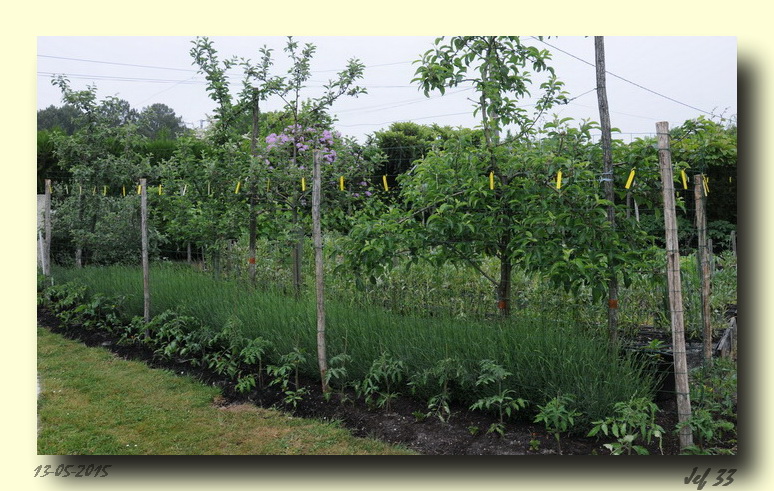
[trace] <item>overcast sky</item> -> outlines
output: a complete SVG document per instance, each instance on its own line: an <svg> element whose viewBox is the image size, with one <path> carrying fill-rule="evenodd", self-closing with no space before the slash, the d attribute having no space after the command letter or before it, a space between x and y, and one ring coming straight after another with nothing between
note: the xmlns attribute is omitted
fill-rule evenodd
<svg viewBox="0 0 774 491"><path fill-rule="evenodd" d="M620 137L626 141L655 133L655 122L668 120L671 128L698 116L722 115L729 117L737 114L737 42L735 37L605 37L608 98L612 125L622 131ZM51 84L52 74L66 74L75 90L95 85L100 98L114 96L127 100L136 110L159 102L168 105L191 127L199 126L214 109L215 103L208 97L204 78L197 70L189 53L194 37L38 37L38 109L62 104L60 90ZM294 38L301 43L311 43L318 47L311 66L313 74L303 98L320 95L321 86L343 69L350 58L357 58L366 66L364 79L359 83L369 92L357 98L341 98L332 108L338 130L363 142L366 136L397 121L471 127L478 123L472 114L473 91L467 86L449 90L444 96L433 92L428 99L411 80L417 67L412 62L433 46L434 37L306 37ZM563 117L599 121L595 84L593 37L560 37L541 40L524 36L524 41L553 53L552 63L572 102L551 111ZM284 75L289 65L284 49L287 39L283 37L211 37L221 60L233 56L259 61L259 48L265 45L274 49L274 75ZM241 68L230 70L233 91L241 89ZM281 101L269 100L265 109L279 109Z"/></svg>

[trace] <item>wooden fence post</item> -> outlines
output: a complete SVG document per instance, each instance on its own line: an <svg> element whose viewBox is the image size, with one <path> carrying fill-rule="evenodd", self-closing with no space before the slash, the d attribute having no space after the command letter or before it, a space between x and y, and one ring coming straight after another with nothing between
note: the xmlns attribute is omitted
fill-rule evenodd
<svg viewBox="0 0 774 491"><path fill-rule="evenodd" d="M659 161L664 205L664 217L666 241L667 272L670 312L672 331L673 356L675 367L676 397L678 413L678 421L683 424L691 418L691 408L685 343L679 247L675 208L675 192L669 140L669 130L667 122L656 122L658 142ZM679 432L680 449L693 445L692 430L688 425L684 425Z"/></svg>
<svg viewBox="0 0 774 491"><path fill-rule="evenodd" d="M701 317L703 325L703 343L704 363L710 367L712 364L712 335L710 305L710 279L709 256L706 225L706 213L705 206L706 200L702 174L698 174L693 177L695 182L694 189L694 193L696 213L696 221L698 240L697 256L701 283L701 300L702 306L701 313Z"/></svg>
<svg viewBox="0 0 774 491"><path fill-rule="evenodd" d="M312 230L314 248L317 326L317 339L318 363L323 393L328 392L327 373L328 368L327 363L326 334L324 295L323 242L322 244L321 221L321 156L319 151L315 151L314 156L313 169L312 214L313 225Z"/></svg>
<svg viewBox="0 0 774 491"><path fill-rule="evenodd" d="M150 322L150 289L149 266L148 224L147 191L147 179L140 179L141 195L141 230L142 252L143 286L144 310L144 319L146 323Z"/></svg>

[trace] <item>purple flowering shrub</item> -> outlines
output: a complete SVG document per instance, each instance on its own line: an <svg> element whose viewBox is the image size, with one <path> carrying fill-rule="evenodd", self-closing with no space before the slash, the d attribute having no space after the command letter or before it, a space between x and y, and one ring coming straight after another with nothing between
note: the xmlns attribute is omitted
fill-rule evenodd
<svg viewBox="0 0 774 491"><path fill-rule="evenodd" d="M324 186L328 195L338 200L345 197L350 200L367 198L374 194L366 176L372 172L370 163L353 152L342 139L339 132L295 125L290 125L284 129L282 133L272 133L265 137L267 156L265 162L274 182L291 180L295 185L304 176L307 181L307 190L311 188L313 150L321 150ZM339 190L339 179L342 175L345 180L345 194ZM295 146L295 162L292 160Z"/></svg>
<svg viewBox="0 0 774 491"><path fill-rule="evenodd" d="M300 125L290 125L280 134L272 133L266 137L267 149L269 152L281 150L286 156L292 155L292 149L294 144L296 148L296 155L299 156L307 152L311 149L316 148L322 150L322 157L325 162L332 163L336 160L337 152L332 148L334 144L334 136L339 139L340 135L337 133L333 133L327 129L320 132L314 128L304 128Z"/></svg>

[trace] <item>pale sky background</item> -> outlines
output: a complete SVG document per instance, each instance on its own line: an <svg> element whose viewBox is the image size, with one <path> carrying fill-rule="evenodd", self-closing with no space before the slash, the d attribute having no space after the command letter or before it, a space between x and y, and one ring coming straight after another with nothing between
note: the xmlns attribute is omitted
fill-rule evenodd
<svg viewBox="0 0 774 491"><path fill-rule="evenodd" d="M655 122L667 120L672 128L699 116L721 115L731 117L737 114L737 41L735 37L640 37L605 37L608 99L612 126L622 131L617 137L626 141L655 133ZM37 109L62 104L60 90L50 83L53 74L66 74L75 90L96 85L98 97L115 96L126 100L137 110L155 103L167 104L190 127L199 127L216 106L208 96L203 75L199 74L189 53L194 37L37 37ZM311 64L312 78L301 97L314 97L320 94L322 85L344 69L349 58L357 58L366 66L365 77L358 83L369 91L357 98L342 97L330 111L338 119L337 130L364 143L365 137L398 121L470 127L476 126L470 99L475 94L469 85L451 89L443 96L436 92L428 98L411 82L417 65L411 63L433 46L434 37L391 36L387 37L319 36L300 36L295 38L300 44L311 43L318 47ZM552 52L555 71L573 100L570 104L554 108L549 115L599 121L596 92L593 37L558 36L540 40L525 35L524 42ZM212 38L220 60L235 56L257 62L260 58L259 48L265 45L274 50L273 75L284 75L289 67L285 37L221 37ZM233 92L241 89L242 69L238 66L229 72ZM265 110L280 109L281 101L277 97L266 102ZM538 94L537 84L531 93ZM524 100L527 106L535 100Z"/></svg>

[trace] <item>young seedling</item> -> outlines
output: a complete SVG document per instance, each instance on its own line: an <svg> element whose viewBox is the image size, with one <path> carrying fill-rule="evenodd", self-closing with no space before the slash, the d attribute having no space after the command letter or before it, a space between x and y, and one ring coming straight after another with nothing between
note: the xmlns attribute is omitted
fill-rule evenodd
<svg viewBox="0 0 774 491"><path fill-rule="evenodd" d="M487 433L495 432L504 437L505 425L505 418L511 416L513 412L522 409L526 406L526 400L514 397L515 391L503 388L503 381L512 374L496 363L491 360L482 360L480 364L480 373L475 385L482 386L496 385L496 392L490 396L481 398L469 407L472 410L495 409L499 417L498 422L491 425Z"/></svg>
<svg viewBox="0 0 774 491"><path fill-rule="evenodd" d="M465 370L457 360L450 358L445 358L436 363L434 366L421 372L416 376L409 383L415 393L420 390L427 390L435 393L428 399L428 416L433 415L437 417L443 422L447 422L451 416L450 401L451 403L451 384L455 382L460 383L462 382L466 374Z"/></svg>
<svg viewBox="0 0 774 491"><path fill-rule="evenodd" d="M538 439L534 438L529 442L530 448L530 450L536 452L539 450L541 442Z"/></svg>
<svg viewBox="0 0 774 491"><path fill-rule="evenodd" d="M616 416L593 422L593 426L588 436L596 436L600 431L606 436L612 434L618 442L603 445L614 455L629 454L633 451L641 455L648 455L648 451L644 446L634 443L641 439L650 444L653 438L657 439L662 453L661 443L664 431L662 427L655 423L655 417L658 407L646 398L633 398L626 402L619 402L614 405Z"/></svg>
<svg viewBox="0 0 774 491"><path fill-rule="evenodd" d="M344 352L331 358L328 363L328 369L325 376L325 382L330 387L335 387L339 397L339 402L344 402L347 397L345 391L347 387L352 384L346 380L348 374L346 365L351 361L352 357ZM324 393L325 400L329 400L331 396L331 391ZM335 380L335 384L331 383Z"/></svg>
<svg viewBox="0 0 774 491"><path fill-rule="evenodd" d="M390 402L401 394L394 391L397 385L403 380L405 368L403 361L394 358L387 352L383 352L381 356L373 362L371 367L365 378L356 388L359 397L364 397L367 404L373 407L384 408L388 413L390 410Z"/></svg>
<svg viewBox="0 0 774 491"><path fill-rule="evenodd" d="M306 357L302 351L295 347L292 352L281 356L279 365L271 365L267 366L267 373L274 377L269 385L279 385L281 390L285 395L283 402L292 405L295 409L298 403L302 400L303 396L308 393L306 388L300 387L299 376L299 366L306 361ZM294 387L291 389L291 377L293 377Z"/></svg>
<svg viewBox="0 0 774 491"><path fill-rule="evenodd" d="M249 367L257 364L258 382L259 388L263 389L263 358L267 350L272 345L269 341L259 337L248 340L240 352L239 356L241 363ZM251 376L253 383L249 390L255 387L255 381L251 374Z"/></svg>
<svg viewBox="0 0 774 491"><path fill-rule="evenodd" d="M561 442L560 437L561 433L568 431L574 424L574 419L582 413L578 412L567 407L574 403L574 398L570 395L558 395L542 406L538 406L539 411L534 421L537 423L543 422L548 432L554 435L557 443L558 454L562 454Z"/></svg>

